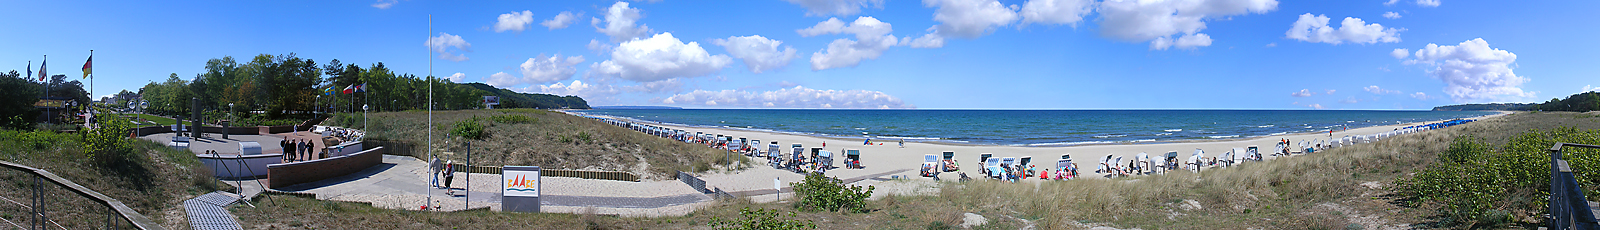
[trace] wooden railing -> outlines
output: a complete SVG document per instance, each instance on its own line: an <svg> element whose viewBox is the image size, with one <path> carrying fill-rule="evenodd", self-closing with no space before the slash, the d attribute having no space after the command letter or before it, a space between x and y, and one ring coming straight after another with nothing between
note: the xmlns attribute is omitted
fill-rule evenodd
<svg viewBox="0 0 1600 230"><path fill-rule="evenodd" d="M1582 188L1578 185L1573 171L1567 162L1563 158L1562 148L1566 146L1596 149L1600 149L1600 146L1568 143L1557 143L1549 150L1551 159L1551 182L1548 212L1550 216L1546 224L1548 229L1600 229L1600 224L1597 224L1595 215L1584 195Z"/></svg>
<svg viewBox="0 0 1600 230"><path fill-rule="evenodd" d="M107 229L114 229L119 225L118 218L138 229L165 229L148 218L117 200L94 191L45 170L5 161L0 161L0 165L6 168L23 172L33 175L34 179L33 184L29 189L33 190L33 203L30 208L30 213L29 229L45 229L48 217L44 216L45 205L52 202L45 201L44 187L43 182L48 181L75 193L107 207Z"/></svg>

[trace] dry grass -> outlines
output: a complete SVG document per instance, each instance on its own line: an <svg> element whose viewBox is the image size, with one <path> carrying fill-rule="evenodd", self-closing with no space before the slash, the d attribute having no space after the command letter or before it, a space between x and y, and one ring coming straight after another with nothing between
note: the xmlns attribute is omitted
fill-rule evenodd
<svg viewBox="0 0 1600 230"><path fill-rule="evenodd" d="M440 152L452 152L458 155L449 157L459 162L465 160L466 146L462 139L445 136L454 122L477 117L488 126L486 139L472 142L472 162L476 165L537 165L547 168L633 172L645 180L661 180L674 178L673 171L700 172L722 168L731 161L739 161L742 168L749 160L743 157L727 158L724 151L652 136L588 119L550 111L526 109L503 109L497 110L434 111L435 144ZM423 111L369 113L368 125L371 139L401 141L416 144L418 151L423 151L428 138L427 129L427 113ZM361 128L360 113L329 119L331 125ZM532 120L525 123L503 123L492 120L493 116L524 116Z"/></svg>
<svg viewBox="0 0 1600 230"><path fill-rule="evenodd" d="M189 151L166 148L160 144L140 139L134 140L133 151L140 153L126 164L108 167L88 161L76 134L54 134L46 136L49 144L39 149L14 135L9 129L0 141L0 159L49 171L68 180L115 199L164 226L175 229L188 229L180 210L182 201L197 195L226 188L219 185ZM49 216L66 229L92 229L105 227L106 207L49 182L45 182L46 201L45 210ZM28 204L32 194L33 176L14 170L0 170L0 185L6 185L0 192L0 196L19 203L0 201L0 217L26 225L27 210L21 204ZM57 223L47 225L54 229ZM12 226L0 222L0 226Z"/></svg>

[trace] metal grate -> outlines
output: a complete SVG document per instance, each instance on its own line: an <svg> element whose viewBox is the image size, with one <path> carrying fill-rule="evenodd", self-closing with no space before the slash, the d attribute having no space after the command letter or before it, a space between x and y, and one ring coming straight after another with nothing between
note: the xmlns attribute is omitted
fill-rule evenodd
<svg viewBox="0 0 1600 230"><path fill-rule="evenodd" d="M236 230L243 228L237 221L236 217L229 213L225 207L238 201L237 196L223 192L213 192L182 202L187 212L189 221L192 228L198 230Z"/></svg>

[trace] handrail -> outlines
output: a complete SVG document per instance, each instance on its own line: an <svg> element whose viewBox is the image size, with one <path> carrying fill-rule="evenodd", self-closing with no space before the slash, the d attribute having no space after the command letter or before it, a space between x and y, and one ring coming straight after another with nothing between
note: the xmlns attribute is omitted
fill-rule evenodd
<svg viewBox="0 0 1600 230"><path fill-rule="evenodd" d="M1549 149L1551 160L1551 179L1548 212L1550 216L1546 227L1550 229L1600 229L1600 223L1597 223L1594 213L1584 195L1582 189L1577 183L1573 171L1567 162L1563 158L1562 148L1568 146L1595 149L1600 149L1600 145L1592 145L1569 143L1556 143Z"/></svg>
<svg viewBox="0 0 1600 230"><path fill-rule="evenodd" d="M48 171L6 161L0 161L0 166L11 169L26 172L32 174L37 178L43 178L68 190L107 206L111 209L115 210L118 215L138 229L157 229L164 230L165 228L157 224L147 217L141 214L117 200L94 191L54 174Z"/></svg>

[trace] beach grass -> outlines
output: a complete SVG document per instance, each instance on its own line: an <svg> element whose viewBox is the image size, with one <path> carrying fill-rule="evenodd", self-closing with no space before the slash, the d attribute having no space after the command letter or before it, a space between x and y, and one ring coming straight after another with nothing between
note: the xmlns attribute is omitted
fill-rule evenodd
<svg viewBox="0 0 1600 230"><path fill-rule="evenodd" d="M210 173L189 151L169 148L161 144L141 139L132 139L131 148L134 154L120 164L108 166L89 160L80 134L43 130L37 131L0 130L0 159L48 171L101 194L114 198L161 225L171 229L187 229L187 222L181 207L181 202L197 195L220 190L232 190L228 185L215 181ZM44 182L46 214L55 222L47 225L51 228L82 229L105 227L106 207L49 182ZM0 197L23 203L32 196L33 175L14 170L0 170L0 184L8 185L8 189L0 189ZM27 220L27 208L7 202L0 206L0 217L14 221ZM121 228L130 228L124 221Z"/></svg>
<svg viewBox="0 0 1600 230"><path fill-rule="evenodd" d="M675 178L675 171L698 172L747 168L751 160L738 155L700 145L686 143L653 136L589 119L551 111L531 109L499 109L495 110L471 110L435 111L433 116L436 153L450 152L445 158L460 162L465 160L467 151L465 139L447 136L452 124L475 117L486 126L487 135L483 140L471 142L471 159L474 165L537 165L552 169L561 169L632 172L646 180L669 180ZM365 121L369 132L368 139L406 142L416 146L418 151L424 151L428 139L426 111L370 113ZM362 129L363 121L360 113L338 114L323 124Z"/></svg>

